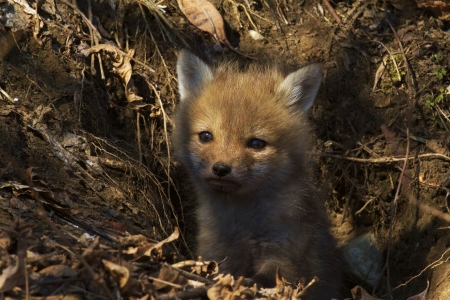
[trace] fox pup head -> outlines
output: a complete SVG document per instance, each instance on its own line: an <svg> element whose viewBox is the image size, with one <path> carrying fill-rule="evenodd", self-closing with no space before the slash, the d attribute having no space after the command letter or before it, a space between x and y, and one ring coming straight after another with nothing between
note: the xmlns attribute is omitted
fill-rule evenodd
<svg viewBox="0 0 450 300"><path fill-rule="evenodd" d="M298 180L307 175L305 168L307 160L306 154L309 142L309 136L306 113L311 107L320 85L322 71L318 65L310 65L285 76L277 70L265 68L251 68L243 73L232 66L224 65L217 68L212 68L190 52L182 50L178 58L177 69L181 101L177 109L173 139L177 157L187 168L194 182L201 190L219 194L254 194L271 186L279 188L287 181Z"/></svg>

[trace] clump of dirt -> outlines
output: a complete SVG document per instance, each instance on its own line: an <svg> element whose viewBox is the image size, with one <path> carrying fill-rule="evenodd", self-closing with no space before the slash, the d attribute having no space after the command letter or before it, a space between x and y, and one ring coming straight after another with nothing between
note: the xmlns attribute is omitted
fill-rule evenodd
<svg viewBox="0 0 450 300"><path fill-rule="evenodd" d="M374 281L355 276L356 265L350 261L346 269L348 277L342 297L350 297L352 287L354 300L365 290L379 298L407 298L427 291L429 300L450 298L449 229L450 104L450 38L444 10L441 14L415 7L402 7L398 1L384 2L341 1L328 8L325 4L290 1L212 1L225 23L224 31L215 37L191 24L175 1L47 2L36 8L24 1L20 3L0 2L0 162L0 220L3 230L0 240L1 262L0 291L9 297L47 296L54 292L85 298L94 293L108 297L111 289L125 297L195 298L206 294L210 297L262 297L268 295L226 276L215 282L210 278L220 270L213 262L185 261L193 257L195 228L193 209L195 205L183 174L171 156L170 135L172 128L171 116L177 104L176 53L181 48L189 48L212 63L221 60L235 60L243 65L278 61L292 68L314 62L322 64L324 71L323 84L310 118L314 126L316 178L328 193L326 205L333 223L333 231L343 249L361 236L370 234L374 247L379 270ZM305 284L284 290L278 297L300 297ZM175 268L195 269L194 275ZM179 238L174 240L175 228L179 228ZM195 288L183 290L190 283Z"/></svg>

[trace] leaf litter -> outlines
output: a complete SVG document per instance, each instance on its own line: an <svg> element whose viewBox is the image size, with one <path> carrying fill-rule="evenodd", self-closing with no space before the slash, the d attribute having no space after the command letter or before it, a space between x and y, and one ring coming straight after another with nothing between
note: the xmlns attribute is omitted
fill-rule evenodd
<svg viewBox="0 0 450 300"><path fill-rule="evenodd" d="M15 15L1 5L0 22L8 28L29 32L33 37L20 36L16 42L6 31L7 49L13 49L18 42L27 60L20 68L9 64L3 68L0 101L10 101L0 105L0 115L12 131L2 134L9 143L0 154L1 208L13 217L0 230L0 290L6 298L45 297L49 299L70 295L75 299L121 297L131 299L181 299L207 297L212 299L261 298L301 299L316 279L294 283L286 283L280 273L275 274L278 285L271 289L258 289L251 280L220 273L220 262L186 259L172 244L180 245L186 233L179 230L177 226L185 221L177 219L170 196L177 187L170 177L164 177L175 165L162 153L170 153L167 130L161 130L163 122L170 129L170 117L162 121L166 111L172 112L174 105L174 87L176 80L166 61L174 52L173 45L201 44L205 51L213 52L212 40L186 37L190 31L174 30L184 27L180 12L196 27L212 36L216 43L235 51L225 30L226 23L255 39L264 39L265 43L249 43L257 48L239 48L245 53L272 51L278 55L305 43L304 37L324 34L322 26L308 32L301 29L308 17L328 22L334 38L344 50L343 65L333 62L348 73L364 68L362 60L355 60L356 55L363 55L375 65L372 93L385 93L390 101L375 102L376 109L390 109L397 104L405 84L405 64L398 58L399 52L386 36L391 37L382 20L391 13L376 3L368 5L358 1L348 4L341 2L328 6L326 1L307 7L287 1L245 1L245 5L236 1L224 1L221 12L207 0L178 1L179 7L168 1L138 1L141 11L152 16L154 23L133 32L133 21L146 22L145 18L134 18L138 9L128 3L101 6L102 10L117 9L117 23L111 22L100 13L91 18L90 8L78 7L73 3L46 1L37 9L25 1L14 1ZM417 59L430 56L435 64L448 64L445 58L428 51L443 51L435 39L447 40L439 21L448 19L447 5L442 2L416 1L420 7L427 7L437 13L437 18L398 28L402 43L408 44L407 55ZM335 132L330 129L326 136L333 136L351 155L360 156L366 151L376 158L388 151L378 137L353 149L347 150L348 135L339 126L356 120L348 119L329 121L339 127ZM60 64L73 60L73 65L65 65L71 72L62 85L70 88L52 88L61 78L51 78L55 82L44 81L46 73L41 70L53 65L45 60L53 55ZM415 140L433 152L448 155L448 139L444 134L425 139L417 135ZM418 181L440 192L447 190L445 178L439 183L426 166ZM137 156L132 156L126 136L134 133L147 142ZM114 97L126 100L133 112L136 124L129 115L116 113L112 119L104 119L104 111L127 107ZM441 118L444 128L448 122L448 103L435 102L435 119ZM151 58L143 51L139 51L139 42L127 47L134 36L144 39L151 36ZM325 52L317 42L316 49L304 55L323 61L336 45L331 43ZM7 149L25 135L30 148L19 155ZM19 160L10 156L11 152L19 158L31 156L40 142L46 151L36 153L46 162ZM383 214L383 201L367 201L358 213L370 210ZM120 217L123 211L130 212L127 216L145 230L144 234L130 234L130 221ZM358 285L352 291L353 299L377 299ZM346 180L354 165L343 166L334 161L334 171ZM41 230L42 223L55 223L64 233L70 244L51 229ZM24 93L20 94L20 81L4 70L12 70L28 81ZM334 28L330 8L348 23ZM41 45L48 46L49 37L53 38L50 51L43 57L29 53L38 53ZM357 176L348 182L359 184L356 193L360 199L361 186L371 184L356 181L369 177ZM361 43L348 37L363 32L371 38ZM431 39L416 43L423 31L430 28ZM343 80L336 84L324 83L330 88L350 89ZM429 283L424 291L407 299L427 299ZM381 54L375 55L363 44L373 42ZM438 80L433 79L423 86L437 91ZM83 184L75 193L69 181L75 179ZM444 255L431 266L437 268L449 259ZM332 108L335 115L348 104L342 103ZM113 126L117 121L121 128L132 127L124 134ZM64 105L71 102L75 105L64 116ZM405 9L399 1L387 1L399 9ZM26 103L29 89L37 97ZM102 80L98 80L95 66L101 69ZM145 206L159 214L153 215L143 210ZM287 35L281 30L280 23L286 24ZM446 73L440 72L440 79L446 81ZM236 9L227 11L227 3ZM66 118L75 111L76 118ZM120 186L118 178L128 183ZM80 194L87 189L93 194ZM98 209L98 201L106 208ZM378 202L380 206L365 205ZM128 13L128 20L120 19ZM28 73L20 73L27 66ZM366 175L373 170L365 168ZM285 39L276 40L278 34ZM396 177L389 175L391 183ZM235 18L240 26L232 23ZM20 44L20 37L27 42Z"/></svg>

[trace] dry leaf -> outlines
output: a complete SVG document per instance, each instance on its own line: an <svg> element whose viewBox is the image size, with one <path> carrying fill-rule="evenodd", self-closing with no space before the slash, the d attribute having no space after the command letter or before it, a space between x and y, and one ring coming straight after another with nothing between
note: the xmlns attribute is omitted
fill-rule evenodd
<svg viewBox="0 0 450 300"><path fill-rule="evenodd" d="M151 251L154 249L156 249L160 248L165 244L173 241L179 238L179 231L177 227L175 227L174 230L174 232L167 238L162 241L161 241L156 244L152 245L144 254L144 255L149 256L151 255Z"/></svg>
<svg viewBox="0 0 450 300"><path fill-rule="evenodd" d="M408 298L407 300L427 300L428 298L427 292L428 292L429 285L429 281L427 279L427 286L425 290L421 293Z"/></svg>
<svg viewBox="0 0 450 300"><path fill-rule="evenodd" d="M225 28L223 18L217 10L212 3L207 0L177 0L180 8L190 22L195 26L201 30L212 34L217 41L222 43L226 45L233 51L248 58L254 59L254 58L244 54L234 48L228 40L226 36Z"/></svg>
<svg viewBox="0 0 450 300"><path fill-rule="evenodd" d="M415 0L419 8L425 8L430 10L435 14L437 15L439 19L444 20L450 20L450 5L449 1L441 0Z"/></svg>
<svg viewBox="0 0 450 300"><path fill-rule="evenodd" d="M212 3L206 0L178 0L178 3L181 10L192 24L203 31L207 32L211 34L219 41L227 45L231 45L227 39L224 27L224 22L222 17L219 12Z"/></svg>
<svg viewBox="0 0 450 300"><path fill-rule="evenodd" d="M11 239L7 233L7 232L2 230L0 233L0 248L3 248L4 250L8 250L11 245L12 242ZM3 257L2 258L3 260Z"/></svg>
<svg viewBox="0 0 450 300"><path fill-rule="evenodd" d="M379 108L383 108L388 107L391 103L391 97L388 95L383 94L377 97L376 98L374 102L374 107Z"/></svg>
<svg viewBox="0 0 450 300"><path fill-rule="evenodd" d="M284 290L284 289L286 282L281 273L280 269L277 266L276 275L276 287L277 291L279 294L283 294Z"/></svg>
<svg viewBox="0 0 450 300"><path fill-rule="evenodd" d="M17 259L15 265L4 268L0 276L0 293L2 293L10 290L20 283L24 277L24 260L26 257L26 242L19 238L18 243Z"/></svg>
<svg viewBox="0 0 450 300"><path fill-rule="evenodd" d="M208 289L207 293L208 299L213 300L223 299L226 300L230 299L232 294L231 290L233 283L234 285L234 279L229 273L218 280L218 282Z"/></svg>
<svg viewBox="0 0 450 300"><path fill-rule="evenodd" d="M159 281L154 280L154 285L157 290L159 290L171 285L169 283L180 285L186 285L188 282L188 280L176 270L171 267L171 266L167 264L163 264L161 267L160 272L158 276Z"/></svg>
<svg viewBox="0 0 450 300"><path fill-rule="evenodd" d="M105 44L101 44L92 47L84 52L84 56L88 56L93 53L96 53L102 50L108 52L111 56L113 60L113 65L115 68L115 72L122 78L125 88L125 92L128 103L129 102L141 101L143 98L139 96L135 93L135 87L134 82L131 77L132 73L132 68L130 63L131 59L134 55L134 50L129 51L126 56L121 53L121 51L114 46Z"/></svg>
<svg viewBox="0 0 450 300"><path fill-rule="evenodd" d="M43 269L39 272L40 275L45 276L50 276L58 278L66 277L67 278L73 278L77 277L77 272L69 266L59 264L61 265L53 265Z"/></svg>
<svg viewBox="0 0 450 300"><path fill-rule="evenodd" d="M255 297L256 289L246 288L243 284L246 278L242 277L235 281L233 277L229 274L228 274L224 276L222 275L218 276L219 279L218 282L208 289L207 295L210 300L226 300L245 299L249 298L251 299ZM289 299L288 297L284 299Z"/></svg>
<svg viewBox="0 0 450 300"><path fill-rule="evenodd" d="M120 242L122 246L123 247L134 246L139 245L146 242L146 237L140 234L136 235L135 235L123 237L120 238Z"/></svg>
<svg viewBox="0 0 450 300"><path fill-rule="evenodd" d="M360 286L355 286L351 291L353 299L354 300L380 300L382 299L372 297L371 295Z"/></svg>
<svg viewBox="0 0 450 300"><path fill-rule="evenodd" d="M130 277L130 273L128 269L128 268L119 265L114 263L107 260L102 260L103 263L107 269L111 274L111 275L118 284L121 289L126 285Z"/></svg>

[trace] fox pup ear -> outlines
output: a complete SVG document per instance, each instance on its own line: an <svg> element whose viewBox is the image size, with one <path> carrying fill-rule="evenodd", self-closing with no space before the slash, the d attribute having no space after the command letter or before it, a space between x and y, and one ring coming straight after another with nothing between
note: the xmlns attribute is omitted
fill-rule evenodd
<svg viewBox="0 0 450 300"><path fill-rule="evenodd" d="M286 106L298 105L301 110L307 111L311 108L321 83L321 69L320 65L314 64L315 65L310 65L300 69L288 75L278 87L277 92L283 96Z"/></svg>
<svg viewBox="0 0 450 300"><path fill-rule="evenodd" d="M180 51L177 62L177 70L178 78L179 92L181 96L181 102L185 99L195 95L200 92L204 84L212 80L213 74L211 69L208 65L195 55L189 51L184 49Z"/></svg>

